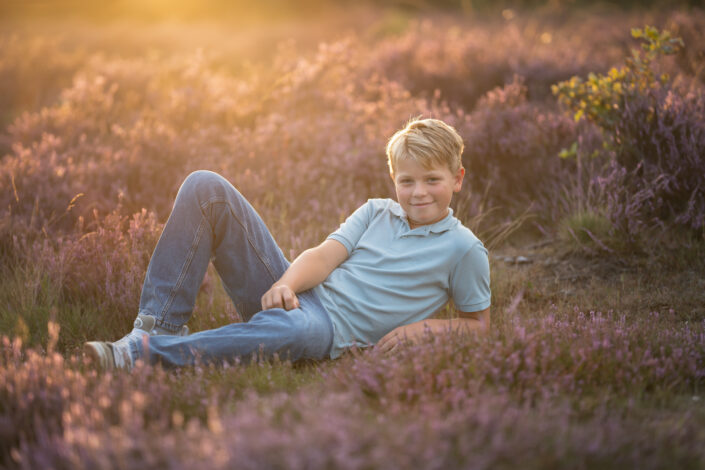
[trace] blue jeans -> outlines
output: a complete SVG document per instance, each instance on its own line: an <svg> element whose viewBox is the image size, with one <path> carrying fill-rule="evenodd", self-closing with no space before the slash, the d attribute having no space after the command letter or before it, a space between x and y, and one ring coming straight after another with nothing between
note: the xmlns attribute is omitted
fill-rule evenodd
<svg viewBox="0 0 705 470"><path fill-rule="evenodd" d="M161 363L166 366L192 365L198 361L209 363L231 362L237 357L248 360L254 355L270 357L277 353L283 360L318 359L329 357L333 336L333 326L326 310L312 290L298 294L300 307L292 310L272 309L261 311L261 297L283 274L290 264L276 243L262 220L245 198L224 177L209 171L197 171L188 176L179 190L171 213L149 263L140 299L140 313L156 317L158 327L175 332L189 320L208 265L211 259L223 283L224 287L244 321L186 336L149 336L147 345L132 343L131 354L150 363Z"/></svg>

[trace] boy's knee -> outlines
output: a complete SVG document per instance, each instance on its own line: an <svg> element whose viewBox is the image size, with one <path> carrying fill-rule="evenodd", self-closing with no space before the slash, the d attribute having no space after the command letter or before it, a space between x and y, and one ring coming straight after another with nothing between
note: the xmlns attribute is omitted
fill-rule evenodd
<svg viewBox="0 0 705 470"><path fill-rule="evenodd" d="M208 170L197 170L189 174L185 179L181 187L181 191L187 190L188 191L197 191L203 187L211 187L215 183L223 179L223 177L216 173Z"/></svg>
<svg viewBox="0 0 705 470"><path fill-rule="evenodd" d="M196 197L198 201L202 201L207 200L216 195L224 196L225 192L224 188L230 185L224 177L214 172L206 170L198 170L191 173L186 177L179 190L180 195L184 196Z"/></svg>

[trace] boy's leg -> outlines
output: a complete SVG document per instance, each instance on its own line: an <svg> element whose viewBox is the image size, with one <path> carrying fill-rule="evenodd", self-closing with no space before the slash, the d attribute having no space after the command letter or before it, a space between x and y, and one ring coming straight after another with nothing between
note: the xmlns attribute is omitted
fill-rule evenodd
<svg viewBox="0 0 705 470"><path fill-rule="evenodd" d="M209 262L212 259L227 292L246 321L260 309L260 298L290 265L259 216L244 197L222 176L208 171L197 171L188 176L178 192L173 209L150 261L142 290L139 313L154 316L158 327L175 333L188 321Z"/></svg>
<svg viewBox="0 0 705 470"><path fill-rule="evenodd" d="M144 336L143 340L132 342L130 346L130 355L134 358L140 358L151 364L160 363L167 367L174 367L192 365L198 362L219 364L225 361L233 362L237 357L247 361L255 355L264 358L270 358L276 353L280 358L295 361L301 359L322 359L328 357L333 338L333 329L329 316L313 292L307 291L299 295L300 307L292 310L274 309L258 312L249 322L231 324L215 329L198 332L186 337L172 336Z"/></svg>
<svg viewBox="0 0 705 470"><path fill-rule="evenodd" d="M239 323L187 336L151 336L138 331L115 343L91 342L85 350L107 368L118 367L131 368L134 360L139 358L172 366L192 364L200 359L210 362L220 362L238 357L248 358L262 347L266 357L276 353L292 360L327 357L332 343L333 329L329 316L314 293L310 291L299 294L300 308L289 311L274 309L254 314L260 310L260 297L284 272L289 264L262 221L247 201L223 177L211 172L199 171L190 175L179 190L173 209L150 261L140 300L140 314L155 317L159 328L175 333L189 318L208 263L212 259L228 293L247 323Z"/></svg>

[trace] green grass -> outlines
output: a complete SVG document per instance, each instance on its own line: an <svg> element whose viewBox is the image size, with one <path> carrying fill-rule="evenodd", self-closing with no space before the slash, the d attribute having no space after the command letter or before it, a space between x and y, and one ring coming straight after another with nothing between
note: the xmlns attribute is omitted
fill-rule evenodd
<svg viewBox="0 0 705 470"><path fill-rule="evenodd" d="M610 234L612 225L605 215L599 213L594 211L579 211L579 212L571 214L564 218L559 225L558 236L561 241L578 249L600 249L609 250L609 246L615 244L612 243L614 236Z"/></svg>

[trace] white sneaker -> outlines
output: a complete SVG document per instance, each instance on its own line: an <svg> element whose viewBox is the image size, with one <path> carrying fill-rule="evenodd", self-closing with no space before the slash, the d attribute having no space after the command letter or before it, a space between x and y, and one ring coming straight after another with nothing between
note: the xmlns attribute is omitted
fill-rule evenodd
<svg viewBox="0 0 705 470"><path fill-rule="evenodd" d="M155 317L147 315L139 314L136 319L133 325L133 330L122 338L112 343L108 342L95 341L85 343L84 348L84 354L90 358L98 367L104 370L119 369L131 370L134 365L134 360L131 355L130 350L130 344L136 341L142 341L143 336L169 335L184 336L188 335L189 329L185 324L177 333L173 333L160 327L156 327L156 321Z"/></svg>
<svg viewBox="0 0 705 470"><path fill-rule="evenodd" d="M121 369L130 370L134 367L134 362L129 351L129 347L127 343L121 346L115 347L114 343L95 341L93 342L88 342L84 344L84 353L99 369L104 370Z"/></svg>

